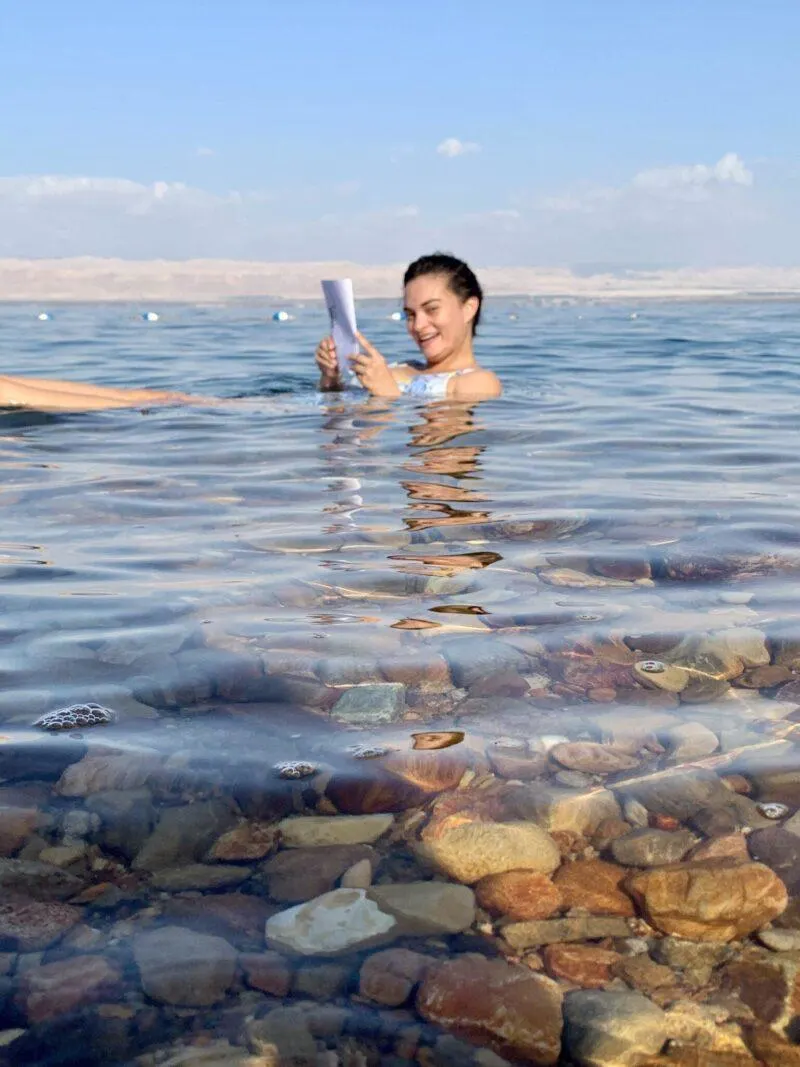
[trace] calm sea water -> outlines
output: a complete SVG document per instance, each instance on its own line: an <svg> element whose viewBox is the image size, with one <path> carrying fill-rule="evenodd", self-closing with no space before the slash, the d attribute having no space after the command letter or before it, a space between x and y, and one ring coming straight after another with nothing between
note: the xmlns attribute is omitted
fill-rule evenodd
<svg viewBox="0 0 800 1067"><path fill-rule="evenodd" d="M533 554L568 563L576 557L657 555L656 546L679 543L701 557L797 555L800 385L800 321L795 304L708 304L542 308L525 301L489 303L479 357L505 380L505 397L467 410L316 395L312 351L326 324L319 306L289 307L296 321L273 324L270 309L163 307L159 323L144 323L125 306L63 307L42 324L30 306L0 307L0 355L6 372L182 389L241 400L227 406L67 415L0 414L3 516L2 551L3 714L17 721L53 701L85 698L87 687L128 683L127 664L89 659L86 649L118 638L139 641L143 655L129 665L136 675L159 673L154 665L199 626L261 637L293 635L336 644L336 655L365 655L406 615L437 622L436 609L465 607L496 614L557 613L568 631L572 612L641 620L670 604L700 610L717 603L720 589L709 580L622 595L619 590L552 588L535 581ZM362 308L363 329L391 358L412 355L402 324L387 320L393 305L374 303ZM794 618L794 588L782 572L769 572L747 585L770 620ZM441 562L423 562L430 541L450 553L485 551L498 556L487 566L440 575ZM545 523L533 540L512 530L519 521ZM309 589L319 592L318 604L302 602Z"/></svg>
<svg viewBox="0 0 800 1067"><path fill-rule="evenodd" d="M397 738L420 726L464 729L464 702L478 674L506 670L509 650L533 657L644 634L693 634L733 624L755 627L775 641L800 641L800 430L800 317L795 303L720 303L542 307L532 300L489 301L478 345L479 359L504 379L504 398L470 407L317 395L312 350L327 325L320 305L286 305L295 321L274 324L270 307L161 307L158 323L141 322L141 309L122 306L57 306L50 322L39 322L32 306L0 305L0 356L5 373L186 390L230 399L223 405L82 414L0 413L0 678L0 728L12 738L45 712L76 701L100 700L120 717L95 743L170 754L197 788L237 790L283 759L334 760L352 740ZM527 678L551 731L586 737L587 690L563 688L529 661ZM343 718L330 708L344 686L388 680L406 683L405 709ZM394 303L373 302L360 308L362 330L392 359L413 355L403 324L390 321ZM494 698L471 706L470 730L485 740L521 732L519 699ZM605 712L616 707L615 686L601 678L587 684ZM687 709L713 725L727 714L713 703ZM25 1062L50 1062L40 1044Z"/></svg>

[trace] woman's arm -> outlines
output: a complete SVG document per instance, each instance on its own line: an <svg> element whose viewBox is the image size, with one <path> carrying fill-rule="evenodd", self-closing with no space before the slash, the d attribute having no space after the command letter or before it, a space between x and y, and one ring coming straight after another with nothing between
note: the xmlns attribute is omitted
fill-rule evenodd
<svg viewBox="0 0 800 1067"><path fill-rule="evenodd" d="M85 411L132 407L161 403L213 403L208 399L175 392L144 389L122 389L56 380L2 376L0 380L0 407L20 407L46 411Z"/></svg>

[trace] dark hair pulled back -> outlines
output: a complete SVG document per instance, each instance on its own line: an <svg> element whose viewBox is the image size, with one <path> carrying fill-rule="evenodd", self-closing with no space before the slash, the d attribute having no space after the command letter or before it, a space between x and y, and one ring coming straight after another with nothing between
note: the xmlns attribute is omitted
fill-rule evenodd
<svg viewBox="0 0 800 1067"><path fill-rule="evenodd" d="M418 277L429 275L441 275L447 279L448 287L463 303L474 296L478 302L478 309L471 323L472 336L475 336L479 324L483 300L483 291L475 274L467 263L450 254L437 252L419 258L410 264L404 274L403 285L405 286Z"/></svg>

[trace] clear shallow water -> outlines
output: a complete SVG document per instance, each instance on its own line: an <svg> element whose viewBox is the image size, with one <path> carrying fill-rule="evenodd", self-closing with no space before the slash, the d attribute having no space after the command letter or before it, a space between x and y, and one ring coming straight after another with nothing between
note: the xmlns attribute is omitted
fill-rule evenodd
<svg viewBox="0 0 800 1067"><path fill-rule="evenodd" d="M108 778L101 792L149 788L156 811L222 796L244 817L269 823L292 812L427 811L434 796L448 793L431 769L410 775L417 792L401 798L377 761L355 762L347 748L358 741L408 749L413 730L460 730L474 773L512 781L525 776L485 761L493 744L531 761L528 779L581 790L616 781L595 769L532 765L542 736L598 741L628 736L630 718L653 716L655 745L632 756L637 774L675 764L666 735L679 722L700 722L718 738L709 756L760 749L792 729L794 656L800 649L798 447L800 321L793 303L542 307L527 301L495 301L486 310L479 357L505 381L505 397L470 408L316 395L311 353L326 324L320 307L292 307L293 323L269 322L270 308L164 306L159 323L142 323L136 309L117 306L55 308L52 321L39 323L31 306L0 306L0 352L5 372L181 389L231 399L228 405L71 415L0 412L0 457L3 523L0 547L0 721L6 753L2 802L24 807L34 796L18 792L42 782L33 806L47 814L37 842L10 849L12 859L64 841L63 810L86 810L97 784L66 797L45 795L59 775L35 761L43 743L27 728L40 714L73 702L95 700L118 712L115 724L62 742L155 762L150 775ZM119 909L91 910L81 922L101 931L93 952L122 960L124 991L106 999L132 1004L127 1041L89 1062L120 1062L200 1031L248 1044L227 1014L267 1009L241 979L211 1013L164 1007L144 1037L139 1013L154 1007L140 992L129 942L141 912L163 901L146 876L125 873L136 852L109 845L108 815L78 838L89 847L68 868L86 882L123 885ZM6 1013L5 1024L27 1030L26 1062L60 1063L46 1027L73 1016L60 1010L39 1023L22 1007ZM735 666L702 660L696 641L731 629L754 631L761 648ZM412 354L402 325L388 320L393 304L375 302L362 311L363 331L391 358ZM634 666L646 656L694 672L682 695L649 682ZM413 829L383 844L376 881L403 881ZM325 774L296 782L276 777L273 764L290 758L311 761ZM255 866L240 891L278 909ZM358 684L383 686L362 705L336 703ZM476 929L461 936L472 951L496 952L496 941ZM769 752L778 769L794 766L788 742ZM169 863L170 868L205 858L206 845ZM779 668L763 682L746 674L760 665ZM363 782L375 779L384 799L365 798ZM405 1061L385 1033L375 1046ZM762 783L752 794L760 800L782 799ZM348 1004L345 986L319 999ZM85 948L47 948L60 960ZM433 952L456 951L444 935ZM111 855L121 870L95 867Z"/></svg>

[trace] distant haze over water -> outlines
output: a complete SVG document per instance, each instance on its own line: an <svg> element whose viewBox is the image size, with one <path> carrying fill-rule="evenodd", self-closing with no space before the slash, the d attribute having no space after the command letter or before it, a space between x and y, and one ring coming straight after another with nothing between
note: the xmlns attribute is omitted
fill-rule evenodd
<svg viewBox="0 0 800 1067"><path fill-rule="evenodd" d="M319 281L325 277L352 277L360 298L398 298L405 264L373 266L346 262L268 262L228 260L140 261L85 257L70 259L0 259L0 301L217 301L266 296L305 300L319 297ZM575 268L517 267L509 268L475 265L487 294L592 299L700 299L712 297L800 297L800 268L741 267L710 269L685 268L653 270L586 265Z"/></svg>

